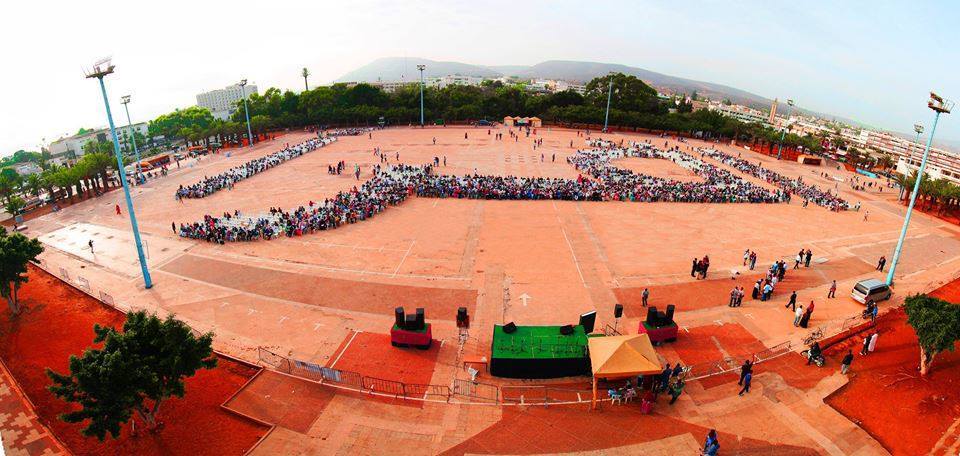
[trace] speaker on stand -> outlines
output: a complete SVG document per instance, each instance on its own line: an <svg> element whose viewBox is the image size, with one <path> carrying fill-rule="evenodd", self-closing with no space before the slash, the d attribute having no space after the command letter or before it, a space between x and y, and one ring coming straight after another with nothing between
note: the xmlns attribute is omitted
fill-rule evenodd
<svg viewBox="0 0 960 456"><path fill-rule="evenodd" d="M623 305L618 303L619 304L615 304L614 314L615 320L615 324L614 331L618 333L618 328L619 322L623 314Z"/></svg>

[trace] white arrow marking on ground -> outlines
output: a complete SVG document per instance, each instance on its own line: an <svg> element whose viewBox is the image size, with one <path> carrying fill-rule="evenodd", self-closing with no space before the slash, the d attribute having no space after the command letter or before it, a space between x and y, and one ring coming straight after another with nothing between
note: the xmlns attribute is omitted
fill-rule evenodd
<svg viewBox="0 0 960 456"><path fill-rule="evenodd" d="M256 309L250 308L248 308L248 315L252 315L253 313L257 312Z"/></svg>
<svg viewBox="0 0 960 456"><path fill-rule="evenodd" d="M723 326L721 325L723 324L721 320L714 320L715 324L719 326Z"/></svg>
<svg viewBox="0 0 960 456"><path fill-rule="evenodd" d="M744 315L749 318L754 319L754 317L749 313L745 313Z"/></svg>
<svg viewBox="0 0 960 456"><path fill-rule="evenodd" d="M316 331L320 328L318 327L325 326L321 323L316 323L314 326L314 331Z"/></svg>
<svg viewBox="0 0 960 456"><path fill-rule="evenodd" d="M685 332L689 333L689 331L688 327L684 326L681 327L683 328Z"/></svg>
<svg viewBox="0 0 960 456"><path fill-rule="evenodd" d="M281 324L287 319L289 318L286 316L282 316L279 321L280 325Z"/></svg>
<svg viewBox="0 0 960 456"><path fill-rule="evenodd" d="M228 302L222 302L220 306L220 308L222 308L228 305Z"/></svg>
<svg viewBox="0 0 960 456"><path fill-rule="evenodd" d="M520 295L519 298L522 302L523 307L524 306L527 306L527 303L530 298L532 297L525 293L524 293Z"/></svg>

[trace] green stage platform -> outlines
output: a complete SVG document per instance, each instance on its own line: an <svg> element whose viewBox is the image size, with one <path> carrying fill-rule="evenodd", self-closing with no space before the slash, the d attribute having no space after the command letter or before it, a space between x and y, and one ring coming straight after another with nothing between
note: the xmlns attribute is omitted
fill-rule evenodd
<svg viewBox="0 0 960 456"><path fill-rule="evenodd" d="M565 335L560 333L560 326L517 326L516 331L510 334L505 333L502 325L494 325L490 370L492 375L510 378L554 378L589 374L589 356L587 351L588 337L582 326L574 326L573 334Z"/></svg>

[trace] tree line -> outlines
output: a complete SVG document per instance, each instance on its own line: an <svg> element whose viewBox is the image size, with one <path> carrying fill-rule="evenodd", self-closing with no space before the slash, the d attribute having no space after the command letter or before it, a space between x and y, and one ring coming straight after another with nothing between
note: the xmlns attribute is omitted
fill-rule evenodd
<svg viewBox="0 0 960 456"><path fill-rule="evenodd" d="M693 111L692 104L684 97L661 100L656 90L634 76L615 74L592 79L583 94L570 90L554 93L531 93L519 84L505 84L499 81L484 81L480 86L450 85L443 88L425 87L423 91L424 118L427 124L501 119L506 116L537 116L547 122L558 124L602 124L605 118L608 93L611 99L609 125L754 141L780 143L780 132L757 123L747 124L708 110ZM258 134L277 129L324 125L378 125L381 121L388 125L417 125L420 120L420 86L414 83L387 92L376 86L364 83L352 85L340 83L298 92L269 88L262 94L250 94L247 99L252 133ZM191 107L163 115L149 123L149 135L182 139L193 143L236 140L246 134L246 118L241 100L234 115L226 120L217 120L205 108ZM789 134L782 143L789 147L801 146L815 152L822 150L820 139Z"/></svg>

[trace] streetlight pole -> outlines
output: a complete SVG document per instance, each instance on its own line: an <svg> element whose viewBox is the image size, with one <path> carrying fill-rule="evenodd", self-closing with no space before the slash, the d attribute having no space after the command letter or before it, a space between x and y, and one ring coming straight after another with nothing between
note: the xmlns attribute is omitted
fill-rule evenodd
<svg viewBox="0 0 960 456"><path fill-rule="evenodd" d="M609 77L608 98L606 108L605 119L604 123L603 132L607 132L608 125L609 115L611 103L612 93L613 80L615 75L613 72L609 72Z"/></svg>
<svg viewBox="0 0 960 456"><path fill-rule="evenodd" d="M421 128L425 127L424 126L424 82L423 73L425 69L425 64L419 64L416 66L420 73L420 120Z"/></svg>
<svg viewBox="0 0 960 456"><path fill-rule="evenodd" d="M247 126L248 132L248 147L253 147L253 140L250 122L250 119L245 91L245 87L247 84L247 79L242 79L238 84L241 88Z"/></svg>
<svg viewBox="0 0 960 456"><path fill-rule="evenodd" d="M128 183L126 178L118 139L105 87L104 77L113 73L114 67L108 58L95 63L90 71L86 73L86 78L96 78L99 82L110 129L121 182L123 187L126 203L142 273L146 289L151 289L153 285L146 261Z"/></svg>
<svg viewBox="0 0 960 456"><path fill-rule="evenodd" d="M782 144L784 141L786 132L789 127L789 123L792 112L792 107L794 106L794 102L791 98L787 100L788 105L787 122L782 132L780 142L778 145L777 161L781 159L782 149Z"/></svg>
<svg viewBox="0 0 960 456"><path fill-rule="evenodd" d="M131 139L135 153L136 163L135 167L137 175L137 179L139 180L142 173L141 170L140 160L140 156L138 151L138 147L135 138L135 132L133 129L131 119L129 112L128 105L131 100L131 95L124 95L121 99L125 109L128 120L128 129L130 132Z"/></svg>
<svg viewBox="0 0 960 456"><path fill-rule="evenodd" d="M934 135L939 118L941 114L945 113L949 114L953 107L954 103L939 96L932 92L927 106L935 112L935 116L922 158L913 190L902 228L885 282L888 286L892 284L895 272L902 250L903 245L908 228L912 213L923 177ZM918 128L918 137L923 128Z"/></svg>

